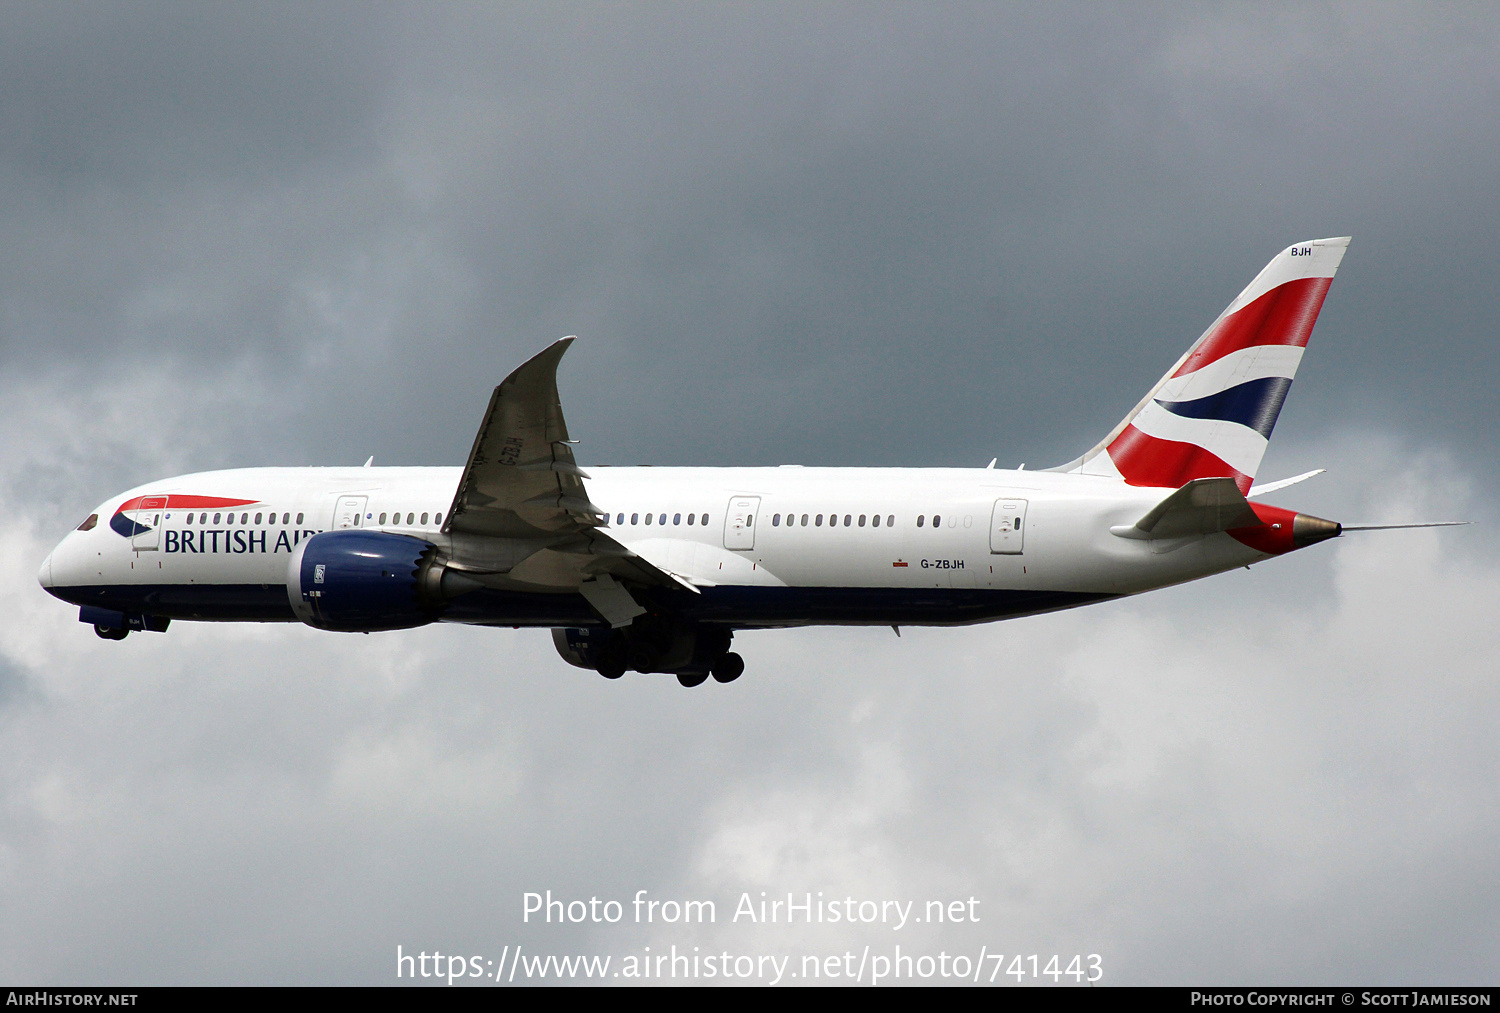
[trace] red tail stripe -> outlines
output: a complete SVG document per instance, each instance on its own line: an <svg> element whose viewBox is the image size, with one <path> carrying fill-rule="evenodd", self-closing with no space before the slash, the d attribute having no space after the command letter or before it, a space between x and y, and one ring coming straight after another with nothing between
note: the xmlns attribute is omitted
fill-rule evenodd
<svg viewBox="0 0 1500 1013"><path fill-rule="evenodd" d="M1194 444L1160 439L1129 425L1108 447L1109 456L1127 483L1134 486L1177 488L1194 479L1210 477L1232 477L1242 493L1248 492L1253 478L1239 472L1217 456Z"/></svg>
<svg viewBox="0 0 1500 1013"><path fill-rule="evenodd" d="M1218 322L1173 376L1179 376L1194 372L1234 351L1258 345L1285 345L1305 347L1331 283L1332 278L1311 278L1289 281L1271 290Z"/></svg>

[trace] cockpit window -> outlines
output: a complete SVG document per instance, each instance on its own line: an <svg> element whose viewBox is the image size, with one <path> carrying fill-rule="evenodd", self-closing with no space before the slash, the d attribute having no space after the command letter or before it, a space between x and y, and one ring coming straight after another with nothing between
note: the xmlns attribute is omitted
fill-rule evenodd
<svg viewBox="0 0 1500 1013"><path fill-rule="evenodd" d="M90 514L87 519L80 524L76 530L81 531L87 531L91 530L97 525L98 519L98 514Z"/></svg>

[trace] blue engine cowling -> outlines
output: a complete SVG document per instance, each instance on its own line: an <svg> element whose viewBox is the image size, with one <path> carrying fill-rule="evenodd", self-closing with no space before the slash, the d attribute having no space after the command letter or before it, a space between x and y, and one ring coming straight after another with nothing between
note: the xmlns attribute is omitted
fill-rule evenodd
<svg viewBox="0 0 1500 1013"><path fill-rule="evenodd" d="M441 613L443 596L426 593L437 550L431 543L409 536L353 529L323 532L301 542L289 562L287 586L291 606L298 619L316 628L335 631L366 632L412 628L434 622Z"/></svg>

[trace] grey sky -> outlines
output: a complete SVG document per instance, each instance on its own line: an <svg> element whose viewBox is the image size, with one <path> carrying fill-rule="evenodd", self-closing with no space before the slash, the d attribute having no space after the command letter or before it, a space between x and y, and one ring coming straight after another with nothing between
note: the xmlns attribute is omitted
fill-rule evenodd
<svg viewBox="0 0 1500 1013"><path fill-rule="evenodd" d="M578 333L560 380L581 463L1056 464L1101 437L1275 252L1297 239L1353 235L1262 472L1333 471L1281 501L1340 519L1495 517L1497 161L1498 19L1487 7L1174 5L1121 8L975 5L272 6L0 4L0 495L7 513L0 718L0 977L20 981L389 981L395 944L485 954L508 942L620 952L646 943L816 949L875 940L862 933L523 931L515 915L522 889L628 897L636 889L731 899L741 890L849 890L887 898L981 894L996 920L922 937L930 943L1103 953L1113 981L1494 981L1496 542L1486 530L1354 538L1238 575L1073 614L960 631L811 631L743 637L750 674L732 687L685 693L667 676L609 684L560 663L543 633L447 629L351 638L282 627L188 627L105 645L34 584L45 550L104 496L157 475L240 464L460 463L491 385L549 340Z"/></svg>

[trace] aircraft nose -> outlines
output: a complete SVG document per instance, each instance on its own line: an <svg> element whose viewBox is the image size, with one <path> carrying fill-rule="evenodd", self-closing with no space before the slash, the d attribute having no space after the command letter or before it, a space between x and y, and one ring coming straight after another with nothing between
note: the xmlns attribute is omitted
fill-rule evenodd
<svg viewBox="0 0 1500 1013"><path fill-rule="evenodd" d="M41 586L45 589L51 589L53 585L52 568L52 553L49 553L42 563L38 572L38 580Z"/></svg>

